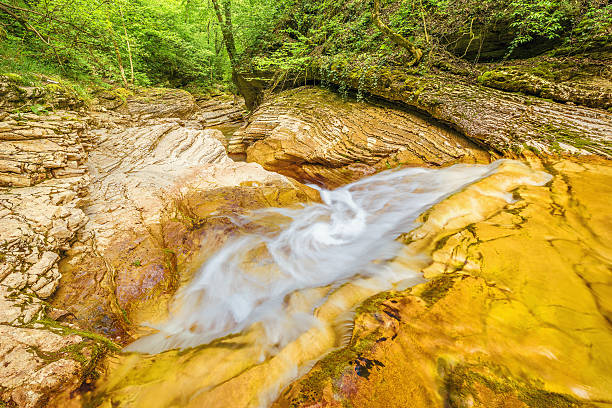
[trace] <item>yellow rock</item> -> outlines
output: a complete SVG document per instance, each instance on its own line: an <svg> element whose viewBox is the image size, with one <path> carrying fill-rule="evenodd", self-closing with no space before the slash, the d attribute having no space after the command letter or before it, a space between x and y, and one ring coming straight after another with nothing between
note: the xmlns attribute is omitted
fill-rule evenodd
<svg viewBox="0 0 612 408"><path fill-rule="evenodd" d="M474 185L434 207L424 217L425 223L406 237L411 246L426 247L434 262L424 270L433 280L401 293L390 293L384 301L372 300L376 304L357 316L352 340L348 348L331 354L315 366L311 372L284 391L275 406L368 407L447 406L474 407L552 407L595 406L612 400L612 346L611 307L612 215L608 205L612 192L611 164L604 161L586 164L565 160L552 165L544 163L554 176L553 181L544 187L520 187L514 190L515 203L501 207L492 190L504 183L513 183L516 179L501 172Z"/></svg>
<svg viewBox="0 0 612 408"><path fill-rule="evenodd" d="M287 307L306 311L320 299L324 299L315 312L321 322L284 347L270 351L257 342L264 330L256 325L243 333L184 351L169 351L155 356L123 355L114 360L94 391L85 398L90 406L139 407L247 407L268 406L275 397L274 407L556 407L597 406L612 400L612 351L611 306L612 216L607 205L612 193L612 166L603 160L585 164L567 160L556 163L531 163L535 169L547 168L554 178L544 186L523 187L526 182L544 184L548 179L546 175L508 161L500 170L434 206L421 217L422 225L401 237L407 246L392 263L391 267L421 270L430 281L405 290L399 284L394 291L378 293L372 278L290 296L286 301ZM343 346L346 312L357 307L351 339ZM307 374L283 389L315 360L319 360Z"/></svg>

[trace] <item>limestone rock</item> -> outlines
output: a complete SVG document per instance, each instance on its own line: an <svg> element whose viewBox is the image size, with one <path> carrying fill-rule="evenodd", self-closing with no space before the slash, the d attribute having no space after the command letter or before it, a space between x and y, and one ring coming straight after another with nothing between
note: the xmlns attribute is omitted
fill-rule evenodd
<svg viewBox="0 0 612 408"><path fill-rule="evenodd" d="M382 293L370 299L358 309L352 336L347 347L329 354L305 376L282 392L274 407L415 406L531 407L536 406L593 407L611 398L610 347L612 343L610 293L612 282L609 273L612 243L610 212L606 209L612 178L611 166L607 161L581 162L566 160L545 165L555 178L547 186L514 188L514 200L500 211L494 201L504 199L491 193L492 189L505 183L503 174L497 174L436 205L422 217L423 225L404 237L409 250L430 252L433 262L422 270L431 281L402 292Z"/></svg>
<svg viewBox="0 0 612 408"><path fill-rule="evenodd" d="M68 250L87 221L87 217L81 208L89 182L86 165L88 141L86 137L87 125L85 119L72 112L57 112L48 115L8 114L0 124L0 154L3 158L0 175L0 258L0 363L4 367L0 375L0 402L21 407L40 407L53 406L55 398L65 393L69 394L80 385L89 365L95 363L102 348L94 341L86 340L58 325L52 330L45 326L53 316L61 316L64 312L52 309L42 300L51 297L59 285L61 276L58 265L61 251Z"/></svg>
<svg viewBox="0 0 612 408"><path fill-rule="evenodd" d="M131 116L134 120L143 120L157 118L175 118L188 119L196 110L195 98L188 92L176 89L156 88L140 88L133 91L127 90L123 88L119 88L112 91L105 91L98 94L97 97L100 105L106 109Z"/></svg>
<svg viewBox="0 0 612 408"><path fill-rule="evenodd" d="M87 127L86 123L80 118L72 113L59 111L51 115L20 114L11 114L0 123L0 186L33 186L47 179L73 177L84 175L86 171L84 165L87 155L81 139Z"/></svg>
<svg viewBox="0 0 612 408"><path fill-rule="evenodd" d="M387 106L346 101L329 91L312 87L283 92L262 105L255 113L245 128L238 132L230 141L229 152L240 153L248 146L246 160L262 164L265 168L303 180L335 186L356 180L364 176L399 164L440 166L458 162L489 162L490 155L452 130L414 113Z"/></svg>
<svg viewBox="0 0 612 408"><path fill-rule="evenodd" d="M127 110L129 114L140 119L160 118L169 117L177 117L183 119L190 117L196 109L195 99L190 93L182 90L157 88L159 89L144 89L137 92L134 95L127 98Z"/></svg>
<svg viewBox="0 0 612 408"><path fill-rule="evenodd" d="M568 102L576 104L595 108L608 109L612 107L612 88L610 83L601 83L596 86L572 81L569 85L564 83L560 83L531 74L519 68L510 68L487 71L479 77L479 81L486 86L512 92L522 92L528 94L561 102ZM605 72L601 75L605 77Z"/></svg>
<svg viewBox="0 0 612 408"><path fill-rule="evenodd" d="M195 116L204 126L211 127L236 123L239 123L243 121L246 109L243 99L222 95L203 100L198 100L198 111Z"/></svg>
<svg viewBox="0 0 612 408"><path fill-rule="evenodd" d="M163 227L171 224L170 214L174 198L192 193L192 189L180 190L189 178L197 179L201 191L227 186L249 189L247 183L261 183L280 195L283 188L297 192L304 188L282 176L270 174L257 165L235 164L227 157L219 130L204 129L199 120L186 121L180 118L191 116L196 107L194 98L184 91L148 90L130 97L123 113L99 109L86 115L70 111L59 111L49 114L4 114L0 123L0 300L0 362L5 368L0 375L0 402L22 407L62 406L94 368L101 354L116 347L111 341L82 329L92 329L118 340L127 339L128 317L140 322L134 302L150 302L163 309L165 292L169 298L177 286L176 265L183 265L172 250L182 244L189 254L197 253L197 247L183 244L196 236L181 222L164 232ZM26 102L34 103L37 93L19 92ZM254 202L257 194L245 195L245 200ZM61 308L55 308L42 300L48 299Z"/></svg>
<svg viewBox="0 0 612 408"><path fill-rule="evenodd" d="M43 299L50 296L59 283L60 275L58 269L59 251L68 249L80 229L87 221L87 217L79 207L87 185L87 178L79 177L46 181L34 187L0 190L0 205L3 211L0 217L0 249L3 255L0 261L0 286L17 289L23 289L27 286L27 290Z"/></svg>
<svg viewBox="0 0 612 408"><path fill-rule="evenodd" d="M78 96L75 91L67 86L51 81L46 85L34 86L27 85L23 78L15 74L9 74L5 75L0 75L0 110L10 110L14 109L29 110L31 106L38 105L38 109L42 108L65 109L76 111L81 109L85 104L82 98Z"/></svg>
<svg viewBox="0 0 612 408"><path fill-rule="evenodd" d="M38 408L54 406L57 398L63 394L68 395L80 385L82 376L86 368L78 359L84 360L92 355L95 351L93 343L73 334L67 335L55 334L46 330L25 328L17 328L0 324L0 336L3 340L0 344L0 359L4 368L0 371L0 401L11 401L19 407L28 408Z"/></svg>
<svg viewBox="0 0 612 408"><path fill-rule="evenodd" d="M542 153L594 154L612 158L612 113L604 110L562 104L535 97L493 89L477 84L464 77L443 72L423 76L398 68L385 67L351 68L342 64L332 64L328 71L315 69L311 72L327 72L333 83L361 90L390 102L410 106L428 114L435 119L449 124L475 143L510 156L530 148ZM605 94L604 99L609 97L609 89L601 91Z"/></svg>
<svg viewBox="0 0 612 408"><path fill-rule="evenodd" d="M407 245L390 266L424 271L430 281L410 289L376 294L376 285L367 279L331 287L314 289L301 299L285 298L286 306L314 310L306 298L324 296L314 307L319 323L290 343L266 355L257 345L265 331L259 325L209 344L152 355L128 354L119 356L85 402L102 407L112 403L119 407L139 406L166 407L174 402L187 407L255 407L271 405L275 407L443 407L447 406L502 407L589 407L610 399L609 346L612 337L607 320L608 315L610 214L602 210L608 202L596 192L610 193L610 164L605 162L583 163L565 161L544 164L555 176L547 186L547 175L516 163L505 162L499 170L434 206L421 218L422 225L400 239ZM348 339L340 328L347 311L356 310L355 326L348 324ZM288 387L281 388L299 375L301 366L310 372ZM559 260L553 247L561 244L565 253ZM521 187L527 180L542 187ZM309 362L322 359L309 371ZM534 162L532 166L541 171L541 163ZM431 260L414 254L431 254Z"/></svg>
<svg viewBox="0 0 612 408"><path fill-rule="evenodd" d="M205 239L211 251L214 247L213 242L222 243L225 234L235 226L226 220L217 220L223 212L231 213L261 206L289 204L310 199L311 190L282 176L265 171L257 164L235 163L229 158L221 141L224 137L219 129L202 129L201 121L175 118L160 118L125 122L108 127L108 117L116 113L94 114L96 123L105 125L88 131L87 136L94 147L88 153L89 194L82 208L89 221L79 231L77 242L69 250L59 269L64 278L52 301L55 306L69 311L74 316L71 321L123 343L139 335L138 323L153 320L166 313L165 307L182 279L181 274L190 273L192 266L187 266L198 253ZM207 221L211 208L216 208L215 220Z"/></svg>

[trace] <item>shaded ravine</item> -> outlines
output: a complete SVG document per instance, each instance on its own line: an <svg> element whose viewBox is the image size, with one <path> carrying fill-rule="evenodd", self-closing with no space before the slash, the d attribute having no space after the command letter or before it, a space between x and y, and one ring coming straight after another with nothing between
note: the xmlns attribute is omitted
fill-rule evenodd
<svg viewBox="0 0 612 408"><path fill-rule="evenodd" d="M127 353L110 363L107 376L87 398L90 406L162 406L253 407L270 405L282 388L307 370L313 362L342 343L346 335L346 320L352 320L350 312L367 298L382 291L409 287L420 281L418 272L430 262L422 251L407 251L396 238L418 226L417 218L431 206L466 188L488 198L487 210L500 208L514 201L511 191L521 185L542 185L550 180L550 176L517 162L500 161L488 166L459 165L439 170L414 168L384 172L333 191L321 190L322 204L305 205L296 209L265 209L233 221L240 225L257 225L256 232L240 234L209 259L192 281L178 293L168 322L155 326L160 332L141 339L129 346L128 351L155 353L170 349L174 350L152 355ZM473 217L486 216L481 203L468 199L464 204ZM440 220L461 220L464 209L451 208ZM486 182L491 177L498 182Z"/></svg>

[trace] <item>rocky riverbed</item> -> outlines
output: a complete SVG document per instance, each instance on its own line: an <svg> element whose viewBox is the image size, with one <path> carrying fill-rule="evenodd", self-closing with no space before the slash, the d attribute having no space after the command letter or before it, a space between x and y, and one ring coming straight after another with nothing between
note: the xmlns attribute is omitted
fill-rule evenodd
<svg viewBox="0 0 612 408"><path fill-rule="evenodd" d="M303 87L272 95L247 118L240 103L223 96L199 101L186 91L161 89L102 91L90 105L56 87L27 88L2 77L0 89L0 362L0 399L9 407L81 406L104 407L205 407L550 406L606 406L612 403L611 349L612 215L608 207L612 177L609 150L610 113L602 109L564 106L547 100L525 105L524 98L491 89L490 102L463 119L450 94L430 111L378 99L358 103L317 87ZM254 276L246 282L272 289L285 271L282 266L295 255L302 266L314 261L315 277L331 276L346 267L348 272L336 279L315 281L280 296L281 311L295 317L272 330L263 317L254 317L250 324L216 340L199 342L201 320L178 330L191 336L188 349L157 348L154 354L138 353L181 314L180 301L206 270L232 271L226 266L210 267L212 260L248 237L273 237L254 244L235 265ZM304 211L332 210L300 228L333 223L348 210L347 224L359 218L359 199L379 190L364 217L398 214L376 222L389 227L391 254L376 252L386 240L375 240L358 256L341 257L340 245L376 238L370 234L342 237L344 229L326 234L337 240L313 243L288 237L279 248L271 244ZM575 129L585 129L589 144L564 148L565 153L549 151L550 138L534 131L535 122L556 123L561 111ZM522 121L531 149L509 155L502 149L511 137L505 113L512 101L531 111ZM246 295L229 295L218 302L238 311ZM46 103L49 111L35 113L28 105ZM367 268L350 262L376 255ZM265 290L251 308L267 303ZM246 162L232 160L228 154L245 156ZM407 171L405 178L387 178L400 171ZM493 163L507 155L519 160ZM236 311L228 327L240 320ZM412 211L404 224L393 225ZM437 194L425 200L429 188ZM318 255L301 258L309 250Z"/></svg>

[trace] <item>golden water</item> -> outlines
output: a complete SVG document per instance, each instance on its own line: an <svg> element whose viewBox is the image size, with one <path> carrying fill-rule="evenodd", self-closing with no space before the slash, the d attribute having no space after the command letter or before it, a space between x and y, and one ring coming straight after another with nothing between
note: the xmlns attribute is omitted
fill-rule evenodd
<svg viewBox="0 0 612 408"><path fill-rule="evenodd" d="M546 197L535 193L517 198L516 189L526 188L548 193L567 176L561 175L571 163L548 168L554 179L537 163L531 166L511 161L501 161L488 166L456 166L441 170L407 169L383 173L331 192L322 191L323 203L295 209L261 211L240 222L269 223L272 218L278 228L265 228L266 233L243 235L230 242L206 263L189 284L178 293L168 321L156 326L158 333L139 340L110 362L107 373L87 399L90 406L113 407L250 407L269 406L284 387L309 370L313 363L330 351L343 345L350 333L354 309L371 295L390 289L401 290L423 281L423 271L428 278L443 273L456 262L469 272L471 259L436 244L440 237L486 221L521 201L546 201ZM604 303L599 309L612 309L604 294L608 294L609 275L599 290ZM595 241L589 245L599 245L598 254L609 254L605 243ZM596 168L600 177L611 177L610 167ZM597 338L598 344L612 344L608 333ZM512 319L513 312L500 310L500 319ZM537 260L529 252L527 243L524 256L535 264ZM575 384L574 394L586 393L584 386ZM508 280L511 288L512 277L497 276L498 281ZM556 389L566 392L574 385L567 384ZM554 343L555 339L541 333L541 338ZM598 197L589 190L589 197L596 202ZM570 228L571 221L563 220L564 228ZM609 359L606 353L600 353L604 363ZM558 199L568 192L557 191ZM534 236L543 231L533 229Z"/></svg>

